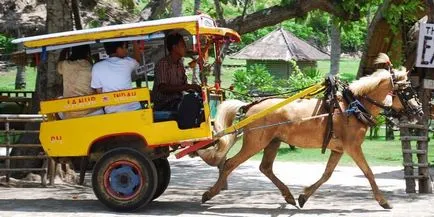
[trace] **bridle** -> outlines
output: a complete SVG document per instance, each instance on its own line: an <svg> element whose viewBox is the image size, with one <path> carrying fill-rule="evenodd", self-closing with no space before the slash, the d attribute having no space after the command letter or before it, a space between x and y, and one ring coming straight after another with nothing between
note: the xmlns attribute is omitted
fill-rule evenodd
<svg viewBox="0 0 434 217"><path fill-rule="evenodd" d="M398 81L395 74L394 70L389 66L389 71L391 75L390 77L392 86L392 93L388 93L393 97L397 95L404 108L402 111L398 111L391 106L387 106L374 100L366 95L360 96L368 102L386 111L386 113L396 116L406 115L411 116L417 116L422 117L423 113L422 107L415 90L412 87L410 81Z"/></svg>

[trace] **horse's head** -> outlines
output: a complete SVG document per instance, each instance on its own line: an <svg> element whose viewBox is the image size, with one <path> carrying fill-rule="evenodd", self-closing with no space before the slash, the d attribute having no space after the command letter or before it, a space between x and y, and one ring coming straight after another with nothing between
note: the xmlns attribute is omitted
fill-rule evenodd
<svg viewBox="0 0 434 217"><path fill-rule="evenodd" d="M411 83L408 79L408 72L405 68L398 70L392 69L392 65L389 58L386 54L380 53L378 57L375 62L377 64L385 64L388 72L387 75L386 84L390 90L383 102L386 107L391 107L395 111L399 112L399 113L403 112L411 117L422 117L423 115L422 105L419 100L415 90L412 88Z"/></svg>
<svg viewBox="0 0 434 217"><path fill-rule="evenodd" d="M414 116L423 116L422 106L417 97L416 93L412 87L407 75L408 71L404 69L399 70L393 69L388 56L385 54L380 54L378 58L376 59L375 64L382 64L385 66L376 71L371 75L366 76L359 79L350 84L350 89L355 95L364 97L365 98L372 103L384 109L390 108L397 113L404 113L411 117Z"/></svg>
<svg viewBox="0 0 434 217"><path fill-rule="evenodd" d="M391 74L392 93L394 97L393 102L391 106L393 110L406 113L409 116L418 117L422 117L424 113L423 112L422 105L419 100L416 92L411 85L411 83L405 75L405 79L398 80L395 75L394 70L390 70Z"/></svg>

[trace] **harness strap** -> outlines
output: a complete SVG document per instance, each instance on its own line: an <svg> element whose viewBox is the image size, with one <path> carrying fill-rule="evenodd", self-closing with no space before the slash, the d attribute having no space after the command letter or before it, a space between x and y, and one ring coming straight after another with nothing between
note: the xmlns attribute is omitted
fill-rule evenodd
<svg viewBox="0 0 434 217"><path fill-rule="evenodd" d="M387 107L381 104L375 100L365 95L363 95L362 98L366 99L368 102L376 106L385 110L391 109L389 108L391 107Z"/></svg>
<svg viewBox="0 0 434 217"><path fill-rule="evenodd" d="M323 155L334 133L333 128L333 116L334 112L337 107L342 114L342 110L336 96L338 89L338 87L334 76L329 75L331 76L327 77L326 82L327 87L325 91L324 104L324 106L328 114L327 121L326 129L324 133L324 137L321 152Z"/></svg>

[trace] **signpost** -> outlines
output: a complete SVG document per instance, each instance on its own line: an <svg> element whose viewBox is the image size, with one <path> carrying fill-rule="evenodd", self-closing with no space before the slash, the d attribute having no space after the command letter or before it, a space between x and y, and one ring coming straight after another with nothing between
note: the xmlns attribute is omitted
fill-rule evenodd
<svg viewBox="0 0 434 217"><path fill-rule="evenodd" d="M411 177L417 178L419 182L419 193L431 193L432 191L431 181L429 173L429 163L427 154L428 152L428 143L429 139L428 132L428 122L430 115L430 109L431 93L434 88L433 72L434 64L434 23L432 22L434 17L432 13L432 1L426 1L428 8L430 9L428 15L428 23L420 23L418 45L416 61L416 67L420 68L422 85L420 86L419 97L421 100L425 114L422 120L418 123L421 128L417 130L417 136L425 139L417 140L416 150L412 150L410 141L402 141L403 145L407 144L410 152L408 153L417 153L417 163L409 162L404 162L405 170L411 169L410 173L415 165L418 169L418 173L416 176L412 174L406 176L407 192L408 190L410 180L414 185L414 179L411 180ZM404 160L406 155L403 149Z"/></svg>
<svg viewBox="0 0 434 217"><path fill-rule="evenodd" d="M420 26L419 38L418 43L417 56L416 63L416 67L429 68L434 68L434 24L428 23L421 23Z"/></svg>

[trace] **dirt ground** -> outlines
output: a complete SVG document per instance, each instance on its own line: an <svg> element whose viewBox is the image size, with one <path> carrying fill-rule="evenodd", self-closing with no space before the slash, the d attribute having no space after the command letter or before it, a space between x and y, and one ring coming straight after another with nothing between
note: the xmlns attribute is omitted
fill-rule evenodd
<svg viewBox="0 0 434 217"><path fill-rule="evenodd" d="M90 177L87 177L85 186L78 186L62 184L57 184L53 187L41 188L16 188L0 187L0 216L22 216L26 217L49 216L164 216L294 216L410 216L434 216L434 198L432 194L419 195L405 193L405 183L403 176L402 167L373 167L378 185L394 208L390 210L383 210L373 198L368 181L357 167L345 166L338 167L332 177L313 195L302 209L286 204L276 187L263 175L258 171L259 161L248 161L235 171L229 179L229 189L204 204L200 203L202 193L216 181L217 175L217 170L206 165L198 159L191 159L187 158L178 160L171 158L172 179L167 191L158 199L139 211L132 213L120 213L112 212L97 201L90 186ZM322 174L325 164L276 162L274 168L277 175L283 182L287 184L295 197L299 195L304 187L315 182Z"/></svg>

